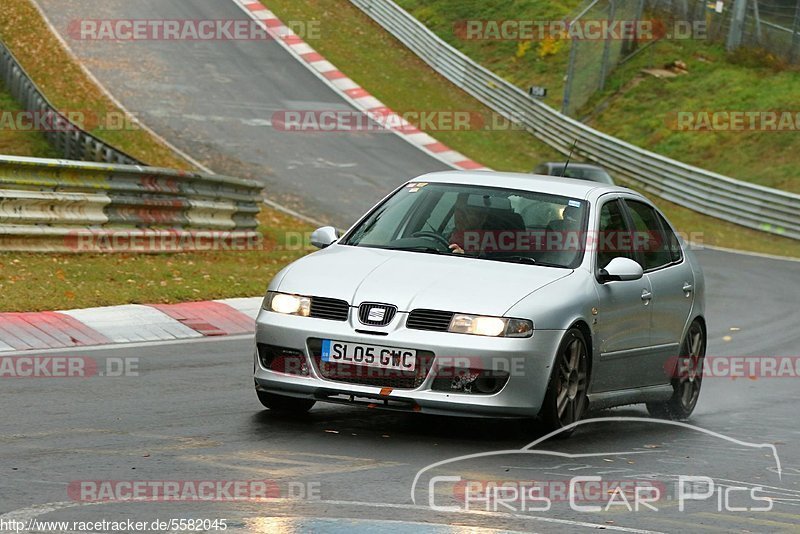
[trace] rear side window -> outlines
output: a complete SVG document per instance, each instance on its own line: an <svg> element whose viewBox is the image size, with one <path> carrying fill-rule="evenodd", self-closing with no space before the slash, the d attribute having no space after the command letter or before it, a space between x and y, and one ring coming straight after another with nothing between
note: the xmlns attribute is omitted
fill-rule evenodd
<svg viewBox="0 0 800 534"><path fill-rule="evenodd" d="M638 252L638 260L645 271L661 268L673 262L673 258L669 241L662 227L661 218L657 212L650 206L641 202L629 200L625 200L634 226L632 235L634 247Z"/></svg>
<svg viewBox="0 0 800 534"><path fill-rule="evenodd" d="M677 263L683 260L681 245L678 238L662 215L659 213L659 219L662 225L666 238L667 247L669 248L672 262Z"/></svg>

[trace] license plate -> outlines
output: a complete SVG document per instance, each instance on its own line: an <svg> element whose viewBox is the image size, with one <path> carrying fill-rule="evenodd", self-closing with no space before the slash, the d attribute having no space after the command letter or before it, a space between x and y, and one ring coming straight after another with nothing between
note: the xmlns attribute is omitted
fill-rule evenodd
<svg viewBox="0 0 800 534"><path fill-rule="evenodd" d="M412 372L416 367L416 350L387 347L356 343L342 342L330 340L323 340L321 358L324 362L345 364Z"/></svg>

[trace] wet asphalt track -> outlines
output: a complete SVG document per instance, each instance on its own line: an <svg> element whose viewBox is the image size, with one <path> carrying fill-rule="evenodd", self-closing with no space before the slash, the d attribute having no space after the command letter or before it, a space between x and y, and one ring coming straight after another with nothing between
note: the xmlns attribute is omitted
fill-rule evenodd
<svg viewBox="0 0 800 534"><path fill-rule="evenodd" d="M576 454L601 453L599 457L573 459L515 455L457 463L435 473L475 479L562 481L577 475L601 475L607 480L655 480L666 492L655 513L585 513L567 509L567 503L555 502L550 512L522 514L524 519L498 514L433 513L428 509L427 478L417 493L417 508L411 504L410 491L415 472L433 462L491 450L519 449L539 435L532 425L514 421L471 420L379 412L319 404L307 417L286 419L262 410L252 391L251 339L239 338L154 346L121 346L109 349L58 352L95 358L103 370L105 358L138 358L141 375L116 378L13 380L3 382L4 417L0 426L0 513L41 504L67 501L67 507L44 515L45 519L66 519L207 517L229 519L246 531L258 532L286 521L305 531L316 518L424 521L535 531L578 531L588 527L544 521L560 520L661 531L749 531L779 531L800 528L800 431L797 424L798 379L731 380L726 378L707 378L693 424L747 442L776 444L784 477L779 481L771 454L688 429L665 427L656 423L602 423L579 429L570 440L545 443L540 449ZM705 252L700 255L707 270L711 325L709 355L791 355L797 352L792 295L773 289L800 276L800 264ZM70 482L82 480L274 480L285 497L291 482L311 483L319 499L260 503L111 503L86 505L69 499L67 491ZM703 475L729 486L764 486L776 500L772 512L721 512L715 501L693 504L680 513L673 498L675 475ZM647 416L643 408L634 407L601 412L595 416ZM451 504L449 487L434 500L438 504ZM398 529L419 527L395 524ZM735 500L730 505L749 505Z"/></svg>
<svg viewBox="0 0 800 534"><path fill-rule="evenodd" d="M749 443L774 443L783 469L780 480L772 453L692 430L653 423L606 422L579 429L571 440L548 442L538 448L569 454L598 454L578 458L515 454L457 462L433 473L479 479L566 481L577 475L600 475L606 480L652 480L665 494L653 510L626 512L620 505L605 513L577 511L554 496L551 510L495 513L434 512L428 506L430 473L423 476L412 503L411 486L416 472L432 462L486 451L520 449L539 435L529 423L458 419L370 411L319 404L307 417L286 419L262 410L252 391L251 339L233 338L198 342L59 352L96 358L101 364L108 358L139 358L140 376L3 381L0 391L5 416L0 421L0 519L38 517L47 520L226 518L231 531L421 531L417 522L438 523L437 532L458 531L468 526L525 531L568 532L600 528L626 528L668 532L721 531L772 532L800 530L800 431L797 414L800 379L707 379L692 424ZM241 121L270 115L273 109L346 106L274 43L80 43L66 39L113 94L158 132L217 171L261 177L277 197L294 203L305 212L344 225L396 183L442 166L389 134L321 136L288 135L264 126L248 126ZM709 356L797 356L800 336L797 329L800 264L705 250L699 253L708 281ZM69 498L69 483L82 480L251 480L273 480L282 496L299 483L315 492L314 498L250 503L83 503ZM112 18L241 18L241 12L227 0L180 1L38 0L59 29L75 17ZM677 475L709 476L722 488L759 486L775 501L770 512L728 511L714 498L679 509L674 483ZM453 505L453 488L442 483L434 494L435 505ZM605 411L594 416L647 416L641 407ZM729 506L752 507L763 505L734 490Z"/></svg>
<svg viewBox="0 0 800 534"><path fill-rule="evenodd" d="M232 0L41 0L40 5L82 61L114 95L143 122L184 151L216 172L257 179L266 184L270 197L341 226L350 222L394 187L423 172L447 169L444 164L427 156L414 147L387 132L340 132L328 134L282 132L272 126L273 113L286 111L345 110L353 109L277 43L270 41L210 41L202 42L170 41L122 42L77 40L66 29L74 19L250 19Z"/></svg>

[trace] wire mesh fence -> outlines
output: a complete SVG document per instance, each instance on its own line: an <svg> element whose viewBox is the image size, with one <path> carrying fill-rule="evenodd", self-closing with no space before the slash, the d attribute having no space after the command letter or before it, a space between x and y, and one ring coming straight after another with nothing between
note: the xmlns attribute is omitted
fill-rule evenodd
<svg viewBox="0 0 800 534"><path fill-rule="evenodd" d="M620 62L640 48L661 39L701 39L724 43L730 52L743 47L767 51L775 62L800 63L800 0L587 0L569 20L567 36L571 44L562 108L564 114L575 118L596 92L604 89L609 75ZM606 30L598 37L585 30L598 21L602 21ZM619 30L621 23L632 27L630 34Z"/></svg>
<svg viewBox="0 0 800 534"><path fill-rule="evenodd" d="M570 116L575 116L580 108L584 106L597 91L604 89L607 78L620 59L634 50L638 44L636 26L629 33L617 26L634 24L642 18L645 0L588 0L570 20L567 35L570 40L570 54L566 77L567 77L562 105L562 112ZM591 27L603 29L598 32L591 32Z"/></svg>
<svg viewBox="0 0 800 534"><path fill-rule="evenodd" d="M741 47L764 49L784 61L794 64L800 63L800 0L646 0L646 9L697 20L704 18L708 26L708 35L710 39L726 43L729 50Z"/></svg>

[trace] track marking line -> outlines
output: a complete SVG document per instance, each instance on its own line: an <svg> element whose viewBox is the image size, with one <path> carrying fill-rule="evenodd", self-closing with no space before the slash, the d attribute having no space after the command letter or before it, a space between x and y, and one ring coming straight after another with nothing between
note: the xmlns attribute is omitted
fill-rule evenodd
<svg viewBox="0 0 800 534"><path fill-rule="evenodd" d="M747 256L782 261L786 261L800 263L800 258L796 258L787 256L773 255L771 254L740 250L698 243L690 243L690 246L698 248L694 250L701 251L705 249L733 254L737 254Z"/></svg>
<svg viewBox="0 0 800 534"><path fill-rule="evenodd" d="M258 473L261 477L278 480L288 479L290 480L309 476L330 475L396 467L402 466L404 464L389 462L383 462L372 460L356 461L344 464L340 464L293 461L275 456L252 455L252 459L248 460L240 454L237 459L246 460L251 463L238 464L204 455L184 456L180 457L181 460L194 462L207 466L212 466L251 474ZM253 460L259 461L261 465L268 465L270 461L287 467L277 467L273 465L269 467L254 467ZM229 459L232 455L225 455L221 458Z"/></svg>
<svg viewBox="0 0 800 534"><path fill-rule="evenodd" d="M243 335L215 336L208 337L166 340L167 341L148 341L87 346L53 349L48 349L36 351L36 355L41 355L67 353L81 353L101 351L120 350L126 350L140 348L158 347L175 345L201 343L229 342L248 340L254 340L254 334L245 334ZM24 351L3 352L3 356L20 356L32 354L28 349ZM167 352L164 356L183 357L180 354Z"/></svg>
<svg viewBox="0 0 800 534"><path fill-rule="evenodd" d="M388 122L394 126L385 129L437 160L456 170L489 170L488 168L453 150L445 152L434 152L408 135L400 116L392 111L380 101L338 69L289 28L271 11L257 0L232 0L246 15L258 23L273 37L275 41L302 65L334 92L356 109L368 114L379 112L382 117L388 119L389 115L396 119ZM347 92L360 89L358 98L354 98ZM260 15L256 16L253 11L257 9Z"/></svg>

